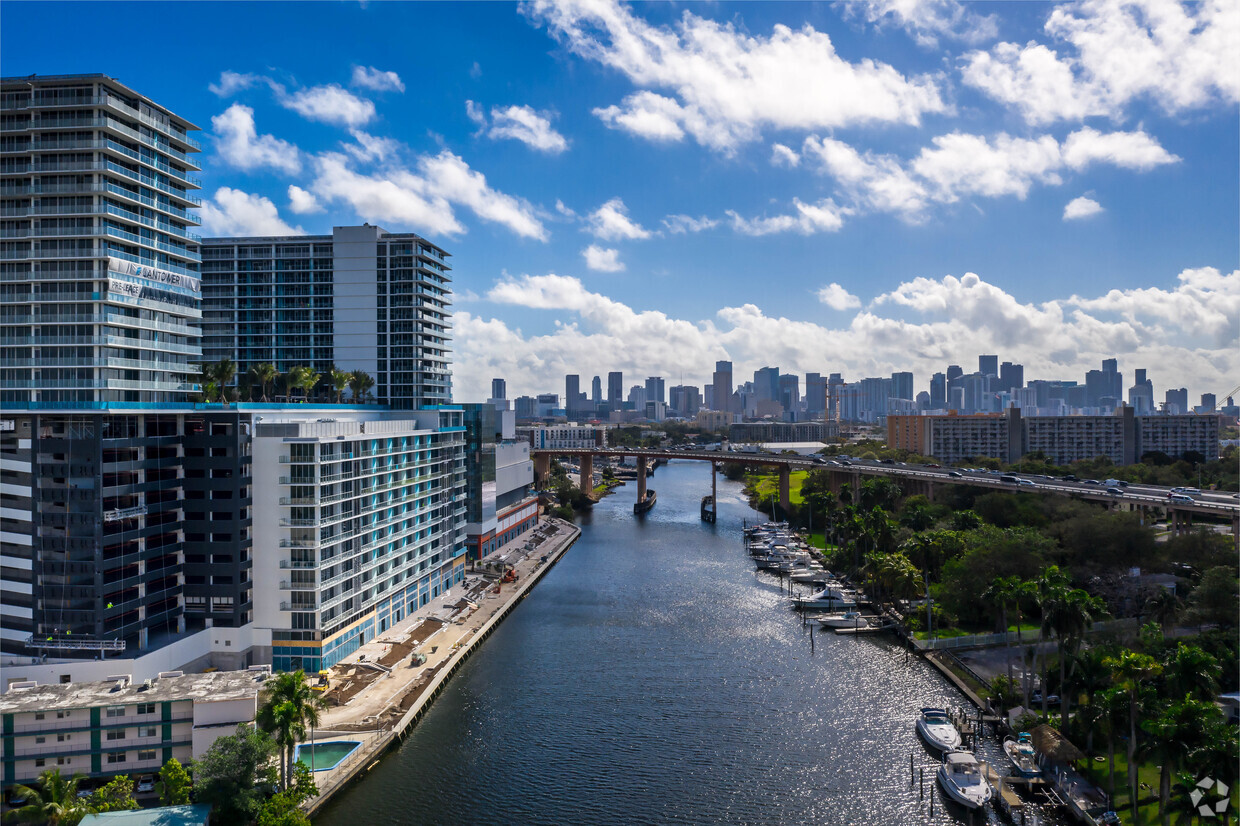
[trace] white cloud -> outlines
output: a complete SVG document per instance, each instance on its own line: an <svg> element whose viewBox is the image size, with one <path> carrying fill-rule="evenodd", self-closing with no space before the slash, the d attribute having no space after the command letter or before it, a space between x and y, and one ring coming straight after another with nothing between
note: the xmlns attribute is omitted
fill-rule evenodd
<svg viewBox="0 0 1240 826"><path fill-rule="evenodd" d="M1068 166L1079 170L1095 162L1103 162L1124 168L1146 171L1160 165L1175 163L1182 159L1168 152L1158 142L1143 131L1131 132L1118 132L1103 134L1088 126L1069 135L1062 147L1063 159Z"/></svg>
<svg viewBox="0 0 1240 826"><path fill-rule="evenodd" d="M815 204L807 204L798 199L792 201L797 213L758 218L746 219L733 210L726 211L734 230L742 235L759 236L793 231L806 235L824 231L829 232L839 231L843 224L843 217L852 214L854 210L837 206L831 198L821 200Z"/></svg>
<svg viewBox="0 0 1240 826"><path fill-rule="evenodd" d="M377 161L386 161L398 154L401 147L400 142L393 139L374 136L364 131L354 129L349 132L356 142L352 144L346 143L342 145L346 151L360 162Z"/></svg>
<svg viewBox="0 0 1240 826"><path fill-rule="evenodd" d="M1121 119L1129 103L1147 98L1171 114L1240 100L1240 72L1230 70L1240 49L1240 10L1232 0L1206 0L1200 3L1180 3L1173 0L1085 0L1078 4L1055 6L1044 27L1047 34L1064 45L1064 54L1033 40L1023 46L1002 42L987 52L975 52L963 57L963 81L1021 112L1029 123L1049 123L1061 119L1076 120L1095 115Z"/></svg>
<svg viewBox="0 0 1240 826"><path fill-rule="evenodd" d="M568 141L552 127L549 118L537 112L530 106L513 106L501 109L491 108L491 127L487 135L493 139L508 138L518 140L539 151L555 154L565 151L568 147Z"/></svg>
<svg viewBox="0 0 1240 826"><path fill-rule="evenodd" d="M797 152L785 145L780 143L773 143L772 148L771 165L789 168L794 168L798 166L800 162L800 157Z"/></svg>
<svg viewBox="0 0 1240 826"><path fill-rule="evenodd" d="M251 87L256 84L265 80L261 75L245 74L226 70L221 73L219 82L215 84L209 84L208 89L214 94L220 97L227 97L237 92Z"/></svg>
<svg viewBox="0 0 1240 826"><path fill-rule="evenodd" d="M350 168L347 156L337 153L326 153L315 158L316 177L310 188L318 198L330 202L342 202L348 204L361 220L377 223L391 222L401 228L407 227L428 235L456 236L465 232L465 227L458 222L447 199L429 192L426 180L405 170L392 170L385 174L363 175Z"/></svg>
<svg viewBox="0 0 1240 826"><path fill-rule="evenodd" d="M855 0L840 5L845 14L860 14L871 23L880 25L890 21L905 29L918 44L928 48L936 48L940 38L976 43L995 38L998 28L995 15L981 16L955 0Z"/></svg>
<svg viewBox="0 0 1240 826"><path fill-rule="evenodd" d="M652 140L679 141L688 133L701 144L729 154L741 144L758 138L763 127L794 129L830 128L880 123L919 124L923 115L948 111L934 79L928 76L906 77L889 65L868 59L853 64L838 55L829 36L807 25L795 31L783 25L774 26L769 36L749 36L730 23L721 24L684 11L674 26L655 26L634 15L632 7L610 0L576 3L565 0L534 0L523 8L532 20L543 25L572 52L621 72L639 89L618 104L594 110L609 125Z"/></svg>
<svg viewBox="0 0 1240 826"><path fill-rule="evenodd" d="M598 239L607 241L624 240L640 240L650 238L652 233L628 217L627 208L622 199L617 197L609 200L588 216L587 220L589 231Z"/></svg>
<svg viewBox="0 0 1240 826"><path fill-rule="evenodd" d="M672 214L661 220L663 224L671 234L680 234L695 233L716 227L720 221L705 216L695 217L682 214Z"/></svg>
<svg viewBox="0 0 1240 826"><path fill-rule="evenodd" d="M405 85L397 73L393 71L384 71L371 67L356 65L353 69L351 85L378 91L405 91Z"/></svg>
<svg viewBox="0 0 1240 826"><path fill-rule="evenodd" d="M484 109L473 100L466 100L466 109L467 117L473 122L480 127L486 127L486 115Z"/></svg>
<svg viewBox="0 0 1240 826"><path fill-rule="evenodd" d="M295 185L290 185L287 191L289 199L289 210L297 214L308 214L322 212L323 208L318 202L314 194Z"/></svg>
<svg viewBox="0 0 1240 826"><path fill-rule="evenodd" d="M837 311L860 308L861 303L858 297L850 293L838 283L833 282L817 290L817 296L820 302Z"/></svg>
<svg viewBox="0 0 1240 826"><path fill-rule="evenodd" d="M1185 270L1171 286L1112 291L1098 298L1077 297L1026 304L974 274L914 279L874 298L870 306L836 327L766 314L756 305L725 306L702 320L679 319L655 311L640 311L585 288L579 279L557 275L506 277L487 294L487 300L549 312L557 321L549 332L526 334L500 320L459 312L456 316L454 387L460 399L486 397L491 376L505 376L514 392L539 392L558 386L566 373L601 374L611 369L639 375L684 375L687 383L709 382L710 364L719 359L733 360L738 376L772 363L789 372L839 370L849 378L912 369L919 389L935 371L974 352L1005 352L1024 364L1026 378L1079 379L1104 358L1120 357L1122 371L1145 366L1156 384L1188 387L1195 392L1215 391L1235 384L1234 342L1240 337L1240 273L1205 268Z"/></svg>
<svg viewBox="0 0 1240 826"><path fill-rule="evenodd" d="M281 219L273 202L262 196L227 187L219 187L212 198L204 199L199 215L201 220L203 234L216 237L263 236L304 235L304 230L299 226L291 226Z"/></svg>
<svg viewBox="0 0 1240 826"><path fill-rule="evenodd" d="M1066 221L1082 219L1101 213L1105 210L1098 202L1090 198L1084 196L1080 196L1069 202L1065 207L1063 214L1063 220Z"/></svg>
<svg viewBox="0 0 1240 826"><path fill-rule="evenodd" d="M817 158L823 169L838 180L842 188L856 204L868 210L899 213L912 222L921 219L928 196L925 185L915 180L896 157L889 155L878 155L868 152L863 156L852 147L835 139L811 137L804 141L803 154Z"/></svg>
<svg viewBox="0 0 1240 826"><path fill-rule="evenodd" d="M277 85L277 99L280 104L310 120L353 128L362 127L375 117L376 111L373 102L357 96L337 84L327 84L298 90L290 94Z"/></svg>
<svg viewBox="0 0 1240 826"><path fill-rule="evenodd" d="M979 136L956 132L932 139L935 148L923 148L911 164L912 170L927 183L933 197L944 202L954 202L964 195L976 194L987 197L1012 195L1024 199L1034 182L1058 185L1062 181L1057 172L1062 163L1057 141L1048 134L1036 139L1014 138L1002 132L992 140Z"/></svg>
<svg viewBox="0 0 1240 826"><path fill-rule="evenodd" d="M270 135L257 135L253 109L235 102L222 113L212 118L215 141L220 158L229 164L243 170L250 170L269 167L288 173L297 173L301 168L300 154L296 146Z"/></svg>
<svg viewBox="0 0 1240 826"><path fill-rule="evenodd" d="M536 216L534 208L523 200L500 192L489 187L483 174L470 168L465 161L448 150L443 150L436 157L422 156L417 163L426 180L429 191L449 201L467 206L482 219L503 225L520 236L545 241L550 237Z"/></svg>
<svg viewBox="0 0 1240 826"><path fill-rule="evenodd" d="M619 272L625 270L625 266L618 258L619 253L617 249L602 248L591 243L582 253L588 268L592 270L603 272Z"/></svg>

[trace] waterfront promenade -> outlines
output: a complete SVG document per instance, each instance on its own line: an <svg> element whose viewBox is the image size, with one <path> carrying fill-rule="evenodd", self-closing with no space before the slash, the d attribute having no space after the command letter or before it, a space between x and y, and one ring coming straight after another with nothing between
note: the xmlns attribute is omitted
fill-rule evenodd
<svg viewBox="0 0 1240 826"><path fill-rule="evenodd" d="M332 688L338 698L348 697L342 705L331 707L321 713L320 724L303 746L348 740L361 743L341 764L314 772L320 794L306 803L306 811L312 815L349 782L369 770L387 749L403 737L429 706L453 673L580 536L580 528L564 520L550 519L493 555L515 570L518 578L512 583L497 583L498 573L471 572L463 586L424 607L397 626L376 638L333 669ZM354 684L365 686L353 694Z"/></svg>

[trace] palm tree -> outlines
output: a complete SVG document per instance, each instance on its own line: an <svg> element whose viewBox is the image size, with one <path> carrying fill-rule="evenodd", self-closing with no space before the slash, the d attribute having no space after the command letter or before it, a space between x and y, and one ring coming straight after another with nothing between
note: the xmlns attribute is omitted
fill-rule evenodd
<svg viewBox="0 0 1240 826"><path fill-rule="evenodd" d="M50 769L40 773L38 788L17 784L12 789L12 799L24 799L24 805L12 812L15 819L26 822L43 823L55 826L65 820L75 822L88 811L84 802L77 797L78 784L86 775L76 774L71 777L62 776L59 769Z"/></svg>
<svg viewBox="0 0 1240 826"><path fill-rule="evenodd" d="M375 383L373 378L365 372L360 370L355 370L351 375L349 386L354 403L364 403L366 397Z"/></svg>
<svg viewBox="0 0 1240 826"><path fill-rule="evenodd" d="M1186 697L1212 703L1219 689L1219 680L1222 674L1222 669L1218 659L1198 646L1180 642L1165 662L1162 676L1166 691L1166 695L1172 697Z"/></svg>
<svg viewBox="0 0 1240 826"><path fill-rule="evenodd" d="M1161 588L1145 603L1144 612L1160 625L1165 636L1167 624L1175 620L1183 607L1183 601L1171 589Z"/></svg>
<svg viewBox="0 0 1240 826"><path fill-rule="evenodd" d="M1059 678L1061 709L1061 726L1066 726L1068 719L1069 694L1067 687L1065 668L1070 654L1075 654L1096 613L1100 613L1102 609L1101 603L1080 588L1053 593L1044 611L1044 622L1048 620L1056 636L1059 665Z"/></svg>
<svg viewBox="0 0 1240 826"><path fill-rule="evenodd" d="M1104 662L1108 654L1102 649L1092 648L1073 655L1074 684L1085 698L1078 709L1077 716L1085 715L1086 745L1086 752L1092 756L1093 752L1093 739L1095 732L1105 727L1105 706L1100 701L1102 693L1112 685L1110 668Z"/></svg>
<svg viewBox="0 0 1240 826"><path fill-rule="evenodd" d="M325 707L323 699L310 688L305 679L304 671L299 669L291 673L281 673L268 682L256 719L258 726L272 735L281 749L281 785L286 789L292 774L293 758L297 744L305 740L307 728L319 725L319 710Z"/></svg>
<svg viewBox="0 0 1240 826"><path fill-rule="evenodd" d="M1067 575L1056 566L1052 565L1044 569L1034 584L1031 595L1036 601L1042 616L1040 626L1040 641L1045 641L1048 635L1054 632L1053 615L1049 609L1068 590L1069 580ZM1046 651L1041 652L1041 714L1044 720L1047 716L1048 694L1047 670L1048 666Z"/></svg>
<svg viewBox="0 0 1240 826"><path fill-rule="evenodd" d="M1144 683L1161 672L1162 666L1150 656L1131 651L1125 651L1117 657L1107 658L1106 662L1112 669L1115 680L1127 693L1129 701L1129 737L1127 750L1129 782L1134 824L1140 824L1140 814L1138 806L1138 775L1136 761L1137 739L1137 716L1141 690Z"/></svg>
<svg viewBox="0 0 1240 826"><path fill-rule="evenodd" d="M336 404L342 403L343 392L348 386L352 378L352 374L348 372L332 367L329 374L329 380L336 392Z"/></svg>
<svg viewBox="0 0 1240 826"><path fill-rule="evenodd" d="M237 364L227 357L210 366L211 376L222 388L232 383L236 375L237 369Z"/></svg>
<svg viewBox="0 0 1240 826"><path fill-rule="evenodd" d="M1204 747L1212 724L1220 716L1213 703L1186 698L1171 706L1155 719L1144 722L1142 728L1151 735L1150 752L1161 763L1160 782L1160 814L1164 826L1170 826L1170 812L1168 806L1170 791L1170 780L1172 772L1188 763L1191 757Z"/></svg>
<svg viewBox="0 0 1240 826"><path fill-rule="evenodd" d="M318 384L323 376L309 367L305 367L303 374L302 372L300 385L303 391L303 400L308 401L309 394Z"/></svg>
<svg viewBox="0 0 1240 826"><path fill-rule="evenodd" d="M262 397L261 399L264 403L268 401L267 390L268 386L274 382L279 375L279 371L273 363L262 363L254 365L250 368L249 373L252 381L261 387Z"/></svg>
<svg viewBox="0 0 1240 826"><path fill-rule="evenodd" d="M1007 608L1009 602L1018 598L1023 586L1022 580L1016 575L1005 577L996 577L991 584L981 595L982 599L991 603L999 608L1001 617L1002 631L1006 635L1008 627ZM1010 684L1012 680L1012 666L1011 657L1007 656L1007 676Z"/></svg>

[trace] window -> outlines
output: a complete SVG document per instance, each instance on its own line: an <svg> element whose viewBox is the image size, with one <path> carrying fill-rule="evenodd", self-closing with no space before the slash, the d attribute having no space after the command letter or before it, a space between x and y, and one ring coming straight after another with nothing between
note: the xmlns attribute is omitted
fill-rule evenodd
<svg viewBox="0 0 1240 826"><path fill-rule="evenodd" d="M139 704L136 708L136 714L142 715L145 714L154 714L156 710L156 705L153 703L149 703L145 704Z"/></svg>
<svg viewBox="0 0 1240 826"><path fill-rule="evenodd" d="M47 741L45 736L36 736L35 741L36 744L43 744Z"/></svg>
<svg viewBox="0 0 1240 826"><path fill-rule="evenodd" d="M58 719L65 719L71 717L71 712L66 710L67 711L57 711L56 715Z"/></svg>
<svg viewBox="0 0 1240 826"><path fill-rule="evenodd" d="M126 752L111 752L107 754L107 760L108 764L125 762L126 758Z"/></svg>
<svg viewBox="0 0 1240 826"><path fill-rule="evenodd" d="M106 732L106 740L123 740L126 736L126 729L113 729Z"/></svg>
<svg viewBox="0 0 1240 826"><path fill-rule="evenodd" d="M35 759L35 768L41 768L45 766L45 759L41 758Z"/></svg>
<svg viewBox="0 0 1240 826"><path fill-rule="evenodd" d="M71 735L67 734L57 734L57 742L65 742L71 740Z"/></svg>
<svg viewBox="0 0 1240 826"><path fill-rule="evenodd" d="M57 765L67 765L71 764L71 758L61 757L57 757Z"/></svg>
<svg viewBox="0 0 1240 826"><path fill-rule="evenodd" d="M140 750L137 754L137 760L142 761L157 759L157 751L152 749L153 750Z"/></svg>
<svg viewBox="0 0 1240 826"><path fill-rule="evenodd" d="M46 719L45 718L45 714L40 712L35 714L35 720L37 721Z"/></svg>
<svg viewBox="0 0 1240 826"><path fill-rule="evenodd" d="M108 706L106 709L106 717L113 718L123 717L125 713L125 709L124 706Z"/></svg>
<svg viewBox="0 0 1240 826"><path fill-rule="evenodd" d="M153 737L158 736L158 728L154 726L147 726L138 728L138 737Z"/></svg>

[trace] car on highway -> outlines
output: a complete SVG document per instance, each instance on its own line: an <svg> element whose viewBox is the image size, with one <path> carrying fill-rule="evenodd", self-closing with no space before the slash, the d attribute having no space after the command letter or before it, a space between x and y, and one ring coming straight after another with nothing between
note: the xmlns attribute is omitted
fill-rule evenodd
<svg viewBox="0 0 1240 826"><path fill-rule="evenodd" d="M1182 494L1192 496L1198 496L1202 493L1200 489L1189 487L1176 487L1171 489L1171 493Z"/></svg>
<svg viewBox="0 0 1240 826"><path fill-rule="evenodd" d="M1182 493L1168 492L1167 497L1171 502L1187 504L1195 503L1195 500L1190 496Z"/></svg>
<svg viewBox="0 0 1240 826"><path fill-rule="evenodd" d="M959 471L953 470L947 473L947 476L952 477L959 478L963 478L964 474Z"/></svg>
<svg viewBox="0 0 1240 826"><path fill-rule="evenodd" d="M1062 477L1063 481L1076 482L1080 480L1076 475L1072 474L1067 474Z"/></svg>
<svg viewBox="0 0 1240 826"><path fill-rule="evenodd" d="M924 465L924 467L928 468L937 469L941 467L941 465L934 463L929 463Z"/></svg>

